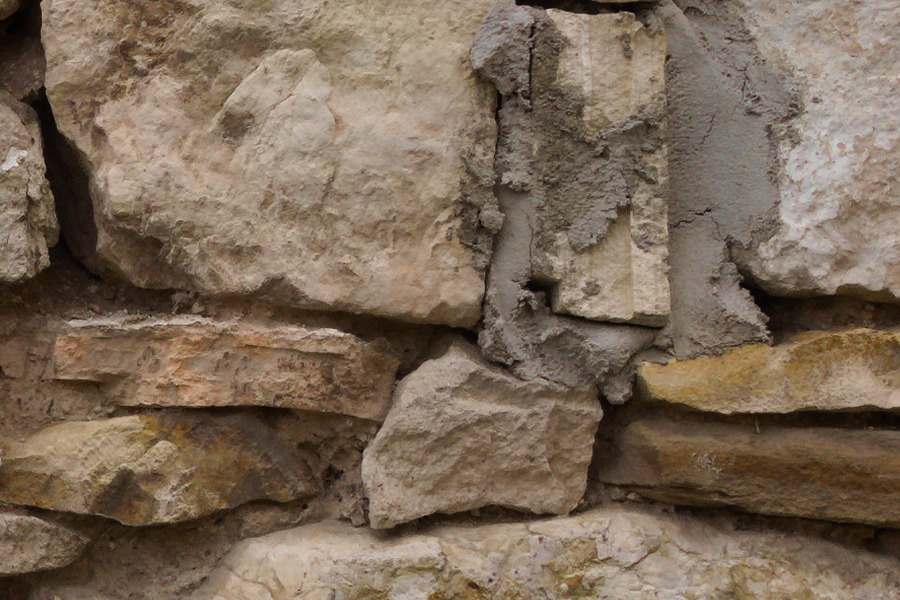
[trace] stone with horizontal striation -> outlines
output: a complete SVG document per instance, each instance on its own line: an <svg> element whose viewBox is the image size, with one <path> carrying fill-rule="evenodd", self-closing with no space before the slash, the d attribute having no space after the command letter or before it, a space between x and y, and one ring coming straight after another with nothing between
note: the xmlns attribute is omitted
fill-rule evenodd
<svg viewBox="0 0 900 600"><path fill-rule="evenodd" d="M145 320L124 317L69 322L69 331L57 337L53 357L56 379L102 382L109 397L119 404L129 406L264 406L338 413L382 421L390 405L392 388L399 361L385 346L367 342L351 334L328 328L307 329L293 326L265 327L193 317L177 317Z"/></svg>

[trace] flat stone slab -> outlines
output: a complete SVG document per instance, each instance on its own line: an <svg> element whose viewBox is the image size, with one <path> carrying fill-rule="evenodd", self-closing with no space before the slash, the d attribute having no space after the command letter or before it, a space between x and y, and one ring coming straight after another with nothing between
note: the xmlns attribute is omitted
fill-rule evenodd
<svg viewBox="0 0 900 600"><path fill-rule="evenodd" d="M70 331L57 337L53 357L56 379L106 382L109 398L124 406L173 406L196 407L225 406L264 406L340 413L373 420L383 420L390 405L392 388L399 361L386 347L366 342L354 335L327 328L308 329L289 326L265 327L191 317L175 317L155 320L133 320L118 318L69 322Z"/></svg>

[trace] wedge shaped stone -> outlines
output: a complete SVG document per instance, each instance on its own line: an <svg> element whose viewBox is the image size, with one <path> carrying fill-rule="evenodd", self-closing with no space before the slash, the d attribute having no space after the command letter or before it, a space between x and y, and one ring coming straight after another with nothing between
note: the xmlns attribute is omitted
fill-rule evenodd
<svg viewBox="0 0 900 600"><path fill-rule="evenodd" d="M366 342L350 334L327 328L309 329L288 326L268 328L192 317L175 317L161 320L132 320L117 318L69 322L70 331L57 338L54 350L55 377L59 379L105 382L107 392L116 403L128 406L246 406L253 405L340 413L373 420L383 420L390 405L392 388L399 361L386 348Z"/></svg>
<svg viewBox="0 0 900 600"><path fill-rule="evenodd" d="M597 475L601 481L631 487L646 497L672 503L705 506L729 506L764 514L857 523L896 528L900 523L900 431L778 427L711 423L693 423L656 420L639 420L629 425L614 441L616 456L599 462Z"/></svg>
<svg viewBox="0 0 900 600"><path fill-rule="evenodd" d="M116 275L142 287L196 289L208 294L253 295L304 308L374 314L410 321L472 326L480 317L487 236L479 224L479 207L493 203L491 164L495 145L494 94L475 74L467 59L472 37L493 0L459 3L400 4L391 0L321 2L317 0L266 0L251 4L168 0L148 6L111 0L53 0L43 5L42 39L47 55L46 91L61 132L83 156L80 166L92 183L85 210L92 211L96 228L76 250L95 271Z"/></svg>
<svg viewBox="0 0 900 600"><path fill-rule="evenodd" d="M386 539L369 531L334 522L317 523L241 542L191 600L319 600L332 597L353 600L380 598L407 599L488 599L496 600L598 598L641 600L649 598L763 598L775 600L814 598L858 600L896 597L900 592L900 562L893 558L853 550L812 538L793 538L777 533L725 532L694 519L622 509L601 509L566 518L473 527L434 527L427 532ZM59 600L75 600L64 594Z"/></svg>
<svg viewBox="0 0 900 600"><path fill-rule="evenodd" d="M474 350L456 342L443 357L428 361L399 383L392 409L375 439L364 452L362 475L369 501L371 526L379 530L434 513L453 513L493 504L539 513L565 513L576 507L585 489L594 436L602 413L595 390L575 391L539 380L523 382L482 361Z"/></svg>
<svg viewBox="0 0 900 600"><path fill-rule="evenodd" d="M78 558L89 542L87 538L67 527L33 516L5 513L0 515L0 576L10 576L58 568L69 564Z"/></svg>
<svg viewBox="0 0 900 600"><path fill-rule="evenodd" d="M783 413L806 410L835 410L900 409L900 332L864 329L804 334L787 343L773 347L763 344L753 344L734 349L720 356L671 361L667 364L644 364L638 370L638 392L653 400L682 404L698 410L725 413Z"/></svg>
<svg viewBox="0 0 900 600"><path fill-rule="evenodd" d="M0 501L53 510L110 517L126 525L147 525L188 520L255 500L285 502L312 494L319 487L308 466L292 450L276 440L272 432L261 422L245 415L217 416L208 415L170 416L129 416L96 421L66 422L46 428L21 443L11 445L4 455L0 473Z"/></svg>

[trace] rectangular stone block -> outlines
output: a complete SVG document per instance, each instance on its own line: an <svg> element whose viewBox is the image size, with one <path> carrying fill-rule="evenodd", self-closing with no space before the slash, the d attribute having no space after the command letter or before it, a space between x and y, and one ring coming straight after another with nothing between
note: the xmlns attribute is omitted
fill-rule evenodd
<svg viewBox="0 0 900 600"><path fill-rule="evenodd" d="M380 421L387 414L398 359L384 349L350 334L327 328L307 329L296 327L267 328L191 317L175 317L168 319L131 322L120 319L69 322L73 330L57 337L53 357L56 379L94 381L106 384L110 399L123 406L265 406L340 413Z"/></svg>

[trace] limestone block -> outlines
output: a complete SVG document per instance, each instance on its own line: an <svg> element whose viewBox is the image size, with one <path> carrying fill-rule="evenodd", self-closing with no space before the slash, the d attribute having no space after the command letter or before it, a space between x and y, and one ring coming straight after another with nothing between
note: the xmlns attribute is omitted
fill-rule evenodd
<svg viewBox="0 0 900 600"><path fill-rule="evenodd" d="M893 558L852 550L825 541L773 533L725 532L693 519L609 507L570 517L531 522L468 527L435 527L426 532L385 539L370 531L334 522L317 523L241 542L190 600L321 600L327 598L358 600L377 598L409 599L432 598L512 600L547 598L614 598L618 600L642 600L648 598L734 598L859 600L896 597L900 592L900 562ZM59 600L75 600L78 596L62 594Z"/></svg>
<svg viewBox="0 0 900 600"><path fill-rule="evenodd" d="M613 442L617 455L598 462L597 476L601 481L630 487L646 497L672 503L702 506L729 506L764 514L856 523L897 528L900 521L900 432L889 430L856 430L832 428L800 428L708 423L675 422L660 420L640 420L630 424Z"/></svg>
<svg viewBox="0 0 900 600"><path fill-rule="evenodd" d="M364 341L354 335L327 328L309 329L290 326L264 327L192 317L178 317L156 320L130 320L126 318L69 321L70 331L57 337L53 354L55 378L65 380L95 381L107 384L104 389L112 401L125 406L264 406L340 413L380 421L387 413L399 360L384 347Z"/></svg>
<svg viewBox="0 0 900 600"><path fill-rule="evenodd" d="M67 422L48 427L20 443L11 444L5 453L0 471L0 501L68 512L106 516L128 525L146 525L184 521L256 500L285 502L312 494L318 488L309 468L291 449L279 442L264 424L245 415L145 416L121 417L96 421Z"/></svg>
<svg viewBox="0 0 900 600"><path fill-rule="evenodd" d="M370 509L370 521L373 528L385 528L437 512L453 513L491 505L499 505L539 513L565 513L575 508L585 489L595 432L602 413L595 391L576 391L541 381L523 382L483 362L473 350L456 343L444 356L427 362L399 383L393 406L379 433L364 453L362 474Z"/></svg>
<svg viewBox="0 0 900 600"><path fill-rule="evenodd" d="M78 251L93 269L151 288L181 287L213 294L253 295L305 308L373 314L410 321L472 326L479 320L488 232L479 225L479 209L493 204L491 164L495 145L494 97L489 87L477 79L467 59L474 31L494 0L458 3L337 2L270 0L248 4L168 0L151 4L102 0L54 0L43 3L42 39L47 55L46 88L60 131L83 154L96 230Z"/></svg>
<svg viewBox="0 0 900 600"><path fill-rule="evenodd" d="M57 242L58 230L53 198L46 176L37 116L31 108L14 100L4 92L0 91L0 237L4 242L0 247L0 283L13 283L32 277L49 265L48 249Z"/></svg>
<svg viewBox="0 0 900 600"><path fill-rule="evenodd" d="M0 577L16 575L58 568L70 564L81 554L89 540L80 534L67 527L33 516L4 513L0 515Z"/></svg>
<svg viewBox="0 0 900 600"><path fill-rule="evenodd" d="M802 334L788 343L773 347L763 344L753 344L734 349L720 356L680 361L674 359L667 364L643 364L638 371L638 393L653 400L682 404L695 409L723 413L783 413L805 410L837 410L900 409L900 332L854 329L839 332Z"/></svg>

